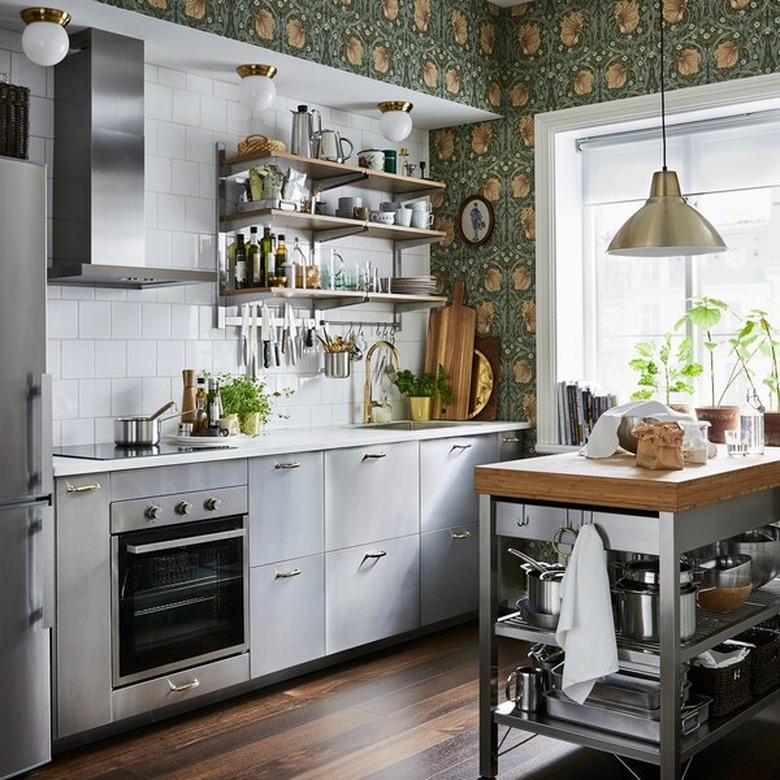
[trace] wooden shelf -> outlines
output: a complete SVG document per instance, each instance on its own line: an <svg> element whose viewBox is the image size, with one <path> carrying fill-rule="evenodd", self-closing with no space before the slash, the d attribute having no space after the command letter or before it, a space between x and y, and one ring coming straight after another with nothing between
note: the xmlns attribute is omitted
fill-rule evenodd
<svg viewBox="0 0 780 780"><path fill-rule="evenodd" d="M315 240L326 241L363 234L369 237L393 240L398 248L440 242L447 236L445 232L392 225L388 225L324 215L314 215L302 212L273 209L247 209L231 214L220 215L221 229L224 233L266 221L273 222L274 226L282 226L296 229L313 231Z"/></svg>
<svg viewBox="0 0 780 780"><path fill-rule="evenodd" d="M426 196L445 189L445 183L428 179L422 179L363 168L346 164L314 159L286 153L273 155L249 154L226 157L221 149L219 155L220 172L223 177L230 177L244 174L258 163L276 162L282 165L287 165L305 173L310 180L319 183L318 191L345 185L381 189L394 195L405 195L412 199Z"/></svg>
<svg viewBox="0 0 780 780"><path fill-rule="evenodd" d="M439 296L407 295L387 293L366 293L357 291L289 289L282 287L258 288L239 290L226 290L221 293L221 304L227 306L232 306L261 301L272 302L276 300L302 303L321 310L361 304L383 303L395 305L396 311L410 311L442 306L446 304L448 298Z"/></svg>

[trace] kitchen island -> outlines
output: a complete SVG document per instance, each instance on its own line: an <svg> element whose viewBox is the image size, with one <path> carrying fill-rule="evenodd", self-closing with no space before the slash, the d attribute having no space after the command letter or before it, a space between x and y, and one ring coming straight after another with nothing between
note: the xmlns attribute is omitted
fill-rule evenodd
<svg viewBox="0 0 780 780"><path fill-rule="evenodd" d="M780 591L775 581L758 590L737 611L721 616L699 615L695 637L684 643L680 641L680 557L682 553L775 521L780 493L780 449L768 448L765 455L728 459L724 447L718 447L718 454L705 465L689 466L679 471L650 471L636 467L634 457L622 451L606 459L587 459L577 454L563 454L476 467L475 490L480 494L480 774L486 778L498 775L498 725L546 735L660 766L661 780L681 777L682 763L777 699L780 693L777 687L728 716L711 720L684 735L678 705L682 664L726 639L779 613ZM550 540L564 529L573 532L588 521L596 524L607 549L660 557L659 643L636 648L619 640L620 655L640 652L657 659L661 680L660 741L654 742L602 730L585 723L567 723L543 714L522 714L509 703L499 704L497 636L555 645L554 633L530 626L517 613L499 615L499 541L501 537Z"/></svg>

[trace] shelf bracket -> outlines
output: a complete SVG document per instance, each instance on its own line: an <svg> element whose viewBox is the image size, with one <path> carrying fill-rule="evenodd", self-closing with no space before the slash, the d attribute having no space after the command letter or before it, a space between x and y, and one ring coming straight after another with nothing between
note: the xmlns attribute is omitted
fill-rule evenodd
<svg viewBox="0 0 780 780"><path fill-rule="evenodd" d="M430 244L439 243L444 240L445 236L441 236L427 237L423 237L399 240L394 241L394 245L397 250L402 250L419 246L429 245Z"/></svg>
<svg viewBox="0 0 780 780"><path fill-rule="evenodd" d="M312 199L319 193L365 180L369 177L367 173L353 173L348 173L321 179L312 180L311 186L312 190Z"/></svg>
<svg viewBox="0 0 780 780"><path fill-rule="evenodd" d="M355 226L347 226L317 231L313 234L315 241L326 242L363 233L368 230L367 224L360 224Z"/></svg>
<svg viewBox="0 0 780 780"><path fill-rule="evenodd" d="M407 192L398 195L397 198L404 203L426 197L432 196L441 192L441 188L422 188L421 189Z"/></svg>

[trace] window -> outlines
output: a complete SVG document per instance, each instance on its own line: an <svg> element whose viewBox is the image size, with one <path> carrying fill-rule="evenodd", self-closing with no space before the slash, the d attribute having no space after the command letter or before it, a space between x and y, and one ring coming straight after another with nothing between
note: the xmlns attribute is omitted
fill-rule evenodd
<svg viewBox="0 0 780 780"><path fill-rule="evenodd" d="M778 75L729 84L675 91L667 95L669 131L669 167L678 171L685 196L719 229L730 249L727 253L696 258L616 258L604 252L615 230L646 200L652 172L660 167L661 146L656 95L537 116L537 348L538 442L542 445L557 442L555 387L560 379L592 380L601 391L616 393L621 404L627 402L636 385L637 374L628 367L637 341L661 338L683 314L686 299L701 293L725 300L740 313L755 308L780 313L780 108ZM702 384L696 403L710 404L709 393ZM725 402L737 402L737 385Z"/></svg>

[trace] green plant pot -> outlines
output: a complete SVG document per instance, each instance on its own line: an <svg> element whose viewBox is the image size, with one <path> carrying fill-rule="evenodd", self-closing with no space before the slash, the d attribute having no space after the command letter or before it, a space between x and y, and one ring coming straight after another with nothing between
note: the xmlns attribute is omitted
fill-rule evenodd
<svg viewBox="0 0 780 780"><path fill-rule="evenodd" d="M261 433L262 425L261 417L260 413L248 413L239 416L240 429L242 433L248 436L257 436Z"/></svg>

